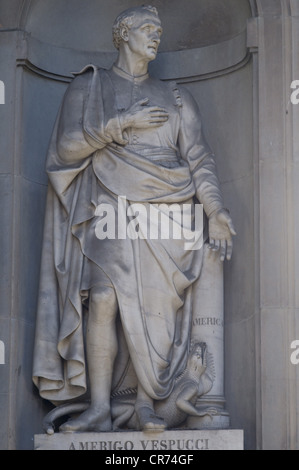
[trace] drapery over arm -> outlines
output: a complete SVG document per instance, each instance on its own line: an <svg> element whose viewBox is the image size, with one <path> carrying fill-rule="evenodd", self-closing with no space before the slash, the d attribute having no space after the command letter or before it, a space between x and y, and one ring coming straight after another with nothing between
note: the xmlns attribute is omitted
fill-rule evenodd
<svg viewBox="0 0 299 470"><path fill-rule="evenodd" d="M112 94L111 86L107 86L107 76L105 72L90 64L81 71L74 79L66 91L60 111L57 118L47 158L47 173L54 189L64 207L68 207L72 198L68 193L71 184L77 175L89 165L92 157L95 152L102 149L112 142L117 142L123 138L118 113L114 105L114 96L109 96L110 107L104 104L103 95Z"/></svg>
<svg viewBox="0 0 299 470"><path fill-rule="evenodd" d="M101 100L102 98L100 74L94 66L93 73L87 72L75 78L67 90L55 124L47 158L47 169L49 181L43 244L43 257L41 269L33 371L33 379L43 397L52 400L63 400L82 395L86 390L86 374L83 330L81 284L84 262L83 253L78 239L73 236L73 229L78 222L90 220L94 215L93 197L92 192L94 186L90 163L95 152L111 142L112 137L105 134L112 128L113 108L107 113ZM89 101L93 95L98 95L97 105L89 109Z"/></svg>
<svg viewBox="0 0 299 470"><path fill-rule="evenodd" d="M118 142L123 140L121 127L119 119L118 113L114 106L114 99L112 99L110 109L105 109L103 98L102 81L100 76L102 72L93 66L87 66L82 72L76 76L70 85L65 95L59 119L57 138L57 151L61 161L65 164L73 164L80 161L114 141Z"/></svg>
<svg viewBox="0 0 299 470"><path fill-rule="evenodd" d="M179 135L179 146L182 158L188 161L196 190L196 195L200 203L202 203L205 211L208 217L214 212L223 208L223 202L213 154L212 153L204 138L202 129L200 113L197 105L194 99L186 89L180 87L180 92L182 100L181 115L181 123Z"/></svg>

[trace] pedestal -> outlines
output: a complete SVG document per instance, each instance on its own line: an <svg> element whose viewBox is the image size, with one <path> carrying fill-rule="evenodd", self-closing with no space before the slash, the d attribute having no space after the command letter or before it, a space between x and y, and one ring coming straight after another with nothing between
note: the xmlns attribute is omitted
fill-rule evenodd
<svg viewBox="0 0 299 470"><path fill-rule="evenodd" d="M186 426L190 429L224 429L228 428L230 424L229 415L225 408L224 385L224 300L223 277L223 264L220 260L219 252L212 252L205 243L204 247L203 264L202 272L200 278L193 288L193 309L192 330L191 339L207 343L207 350L211 355L210 366L214 372L214 382L210 391L198 399L196 406L198 409L215 408L218 410L218 415L211 417L207 415L202 417L189 417Z"/></svg>
<svg viewBox="0 0 299 470"><path fill-rule="evenodd" d="M207 430L203 431L177 430L172 430L156 433L130 432L86 433L56 433L52 435L43 434L34 436L34 446L35 450L86 450L119 451L133 451L137 450L150 451L154 453L169 451L181 451L196 452L202 450L243 450L243 430Z"/></svg>

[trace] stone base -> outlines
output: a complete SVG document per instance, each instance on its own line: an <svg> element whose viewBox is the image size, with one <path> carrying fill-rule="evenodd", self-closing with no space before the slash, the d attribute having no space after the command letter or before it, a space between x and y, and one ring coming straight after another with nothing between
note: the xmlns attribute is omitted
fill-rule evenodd
<svg viewBox="0 0 299 470"><path fill-rule="evenodd" d="M131 432L85 433L56 433L52 435L43 434L35 435L34 444L34 450L79 450L126 451L145 450L155 452L159 451L163 452L167 450L183 450L191 452L201 450L243 450L243 430L237 430L228 429L224 430L171 430L157 433Z"/></svg>
<svg viewBox="0 0 299 470"><path fill-rule="evenodd" d="M204 415L200 417L188 416L185 425L189 430L210 430L215 429L224 430L230 428L230 420L229 413L225 409L225 400L223 396L207 395L197 400L196 407L198 411L204 411L210 408L217 409L217 414L212 416Z"/></svg>
<svg viewBox="0 0 299 470"><path fill-rule="evenodd" d="M200 417L191 417L193 416L188 417L187 422L188 429L195 430L211 430L215 429L224 430L230 428L230 419L229 414L225 411L219 411L217 415L212 417L212 418L208 415Z"/></svg>

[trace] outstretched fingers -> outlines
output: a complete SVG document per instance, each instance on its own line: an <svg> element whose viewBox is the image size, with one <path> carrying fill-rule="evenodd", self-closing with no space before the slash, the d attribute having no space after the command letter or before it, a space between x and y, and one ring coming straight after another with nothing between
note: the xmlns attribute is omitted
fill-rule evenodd
<svg viewBox="0 0 299 470"><path fill-rule="evenodd" d="M220 245L220 260L223 261L224 261L226 256L227 256L227 244L226 240L221 240Z"/></svg>
<svg viewBox="0 0 299 470"><path fill-rule="evenodd" d="M230 260L232 256L233 247L233 243L232 239L224 239L218 240L210 238L208 247L213 251L219 251L220 253L220 260L224 262L225 259Z"/></svg>
<svg viewBox="0 0 299 470"><path fill-rule="evenodd" d="M229 260L231 259L233 250L233 243L232 239L231 239L227 241L226 255L226 259Z"/></svg>
<svg viewBox="0 0 299 470"><path fill-rule="evenodd" d="M227 222L228 227L231 233L231 235L235 235L233 236L237 235L237 234L231 219L230 218Z"/></svg>

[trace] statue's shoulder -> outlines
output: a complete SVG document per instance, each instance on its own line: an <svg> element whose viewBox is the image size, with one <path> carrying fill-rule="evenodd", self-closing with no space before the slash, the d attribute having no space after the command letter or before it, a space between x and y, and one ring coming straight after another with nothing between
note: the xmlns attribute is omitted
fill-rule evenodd
<svg viewBox="0 0 299 470"><path fill-rule="evenodd" d="M72 75L75 77L88 74L88 73L91 74L99 71L102 70L99 66L92 64L86 64L81 70L77 72L72 72Z"/></svg>
<svg viewBox="0 0 299 470"><path fill-rule="evenodd" d="M95 74L101 75L107 70L93 64L87 64L87 65L83 67L80 71L76 72L72 72L73 78L72 82L78 83L79 82L83 84L89 82L94 75Z"/></svg>

